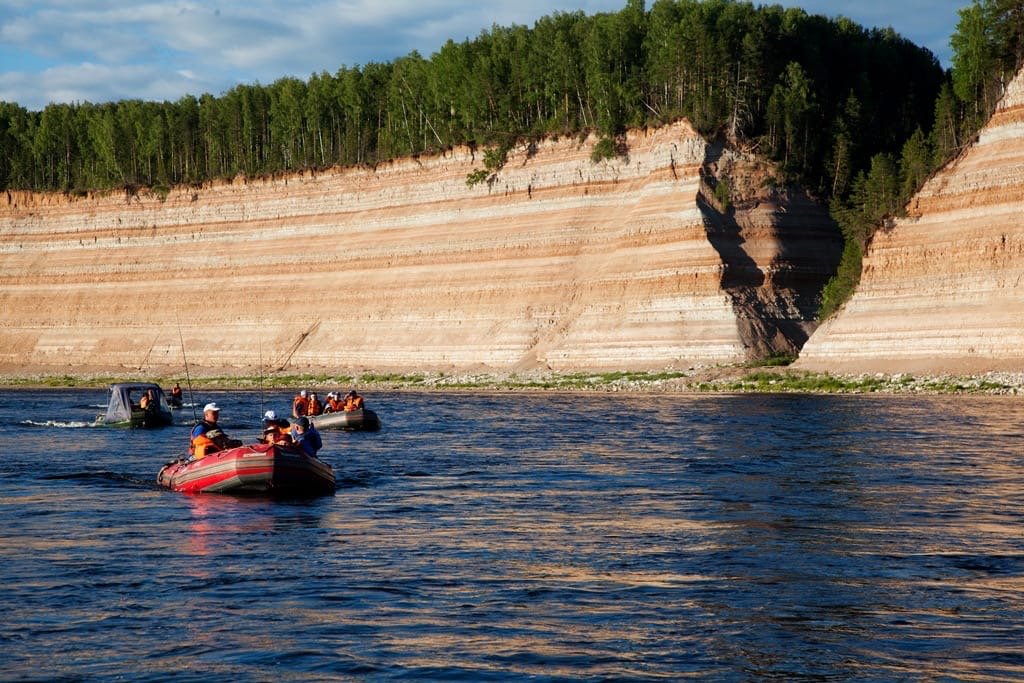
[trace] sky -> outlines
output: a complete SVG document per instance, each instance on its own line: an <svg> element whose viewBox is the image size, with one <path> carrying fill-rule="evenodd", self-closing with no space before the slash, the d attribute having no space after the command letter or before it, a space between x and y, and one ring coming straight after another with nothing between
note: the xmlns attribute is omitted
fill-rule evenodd
<svg viewBox="0 0 1024 683"><path fill-rule="evenodd" d="M306 80L314 73L335 73L340 67L390 61L416 50L428 58L450 38L458 42L475 37L492 26L531 25L540 17L559 11L592 13L621 10L627 0L516 0L507 3L476 0L117 0L0 0L0 99L38 112L51 102L102 102L130 99L173 101L187 94L222 94L239 83L268 84L288 75ZM945 67L950 66L949 38L958 23L958 9L970 5L970 0L754 0L754 4L777 4L801 7L813 15L845 16L866 27L893 28L904 37L931 50Z"/></svg>

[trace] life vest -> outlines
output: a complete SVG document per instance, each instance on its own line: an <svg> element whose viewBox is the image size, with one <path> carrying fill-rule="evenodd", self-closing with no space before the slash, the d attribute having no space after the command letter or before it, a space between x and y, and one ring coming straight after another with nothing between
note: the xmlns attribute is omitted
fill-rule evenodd
<svg viewBox="0 0 1024 683"><path fill-rule="evenodd" d="M242 442L236 439L230 439L217 425L209 423L204 420L193 429L190 445L190 454L193 459L198 460L212 453L229 448L241 446Z"/></svg>
<svg viewBox="0 0 1024 683"><path fill-rule="evenodd" d="M308 402L306 416L312 416L321 415L323 412L323 404L317 399L313 399Z"/></svg>
<svg viewBox="0 0 1024 683"><path fill-rule="evenodd" d="M219 428L204 421L194 428L191 439L189 452L192 458L196 460L202 459L207 455L220 450L217 442L219 437L224 437L224 433Z"/></svg>
<svg viewBox="0 0 1024 683"><path fill-rule="evenodd" d="M292 412L294 417L300 417L307 414L308 400L306 397L298 396L294 399Z"/></svg>
<svg viewBox="0 0 1024 683"><path fill-rule="evenodd" d="M344 402L337 398L331 397L333 398L328 399L327 404L325 411L336 412L343 410L344 406Z"/></svg>
<svg viewBox="0 0 1024 683"><path fill-rule="evenodd" d="M358 396L352 397L348 397L345 402L344 409L346 411L352 411L362 409L364 402L362 396Z"/></svg>

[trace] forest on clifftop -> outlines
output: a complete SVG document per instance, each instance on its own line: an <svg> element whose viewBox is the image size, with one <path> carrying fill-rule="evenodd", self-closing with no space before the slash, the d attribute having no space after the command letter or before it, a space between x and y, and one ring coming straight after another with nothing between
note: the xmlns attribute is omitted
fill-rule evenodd
<svg viewBox="0 0 1024 683"><path fill-rule="evenodd" d="M557 13L539 19L533 26L496 26L460 44L450 40L428 59L414 52L390 62L340 67L336 73L312 74L308 80L282 78L268 85L241 84L220 95L185 96L174 102L123 101L103 103L52 104L35 113L13 103L0 103L0 188L85 193L92 190L149 188L164 193L172 186L245 175L255 176L334 166L371 165L389 159L441 151L458 144L484 148L485 175L496 170L511 147L548 136L599 134L595 159L629 154L622 143L626 129L689 119L704 135L776 160L783 175L777 184L799 183L828 202L848 241L839 275L824 293L826 314L843 300L859 278L861 252L878 222L898 211L929 174L964 147L991 112L1006 82L1019 64L1024 23L1019 0L977 0L964 10L953 38L954 69L946 74L932 54L887 29L867 29L847 19L812 15L800 9L725 0L655 0L648 9L643 0L628 0L621 11L601 14Z"/></svg>

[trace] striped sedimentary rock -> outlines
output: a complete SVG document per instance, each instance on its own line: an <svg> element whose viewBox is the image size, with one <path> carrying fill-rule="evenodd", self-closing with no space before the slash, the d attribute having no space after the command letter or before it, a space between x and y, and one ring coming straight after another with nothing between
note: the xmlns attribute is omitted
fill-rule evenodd
<svg viewBox="0 0 1024 683"><path fill-rule="evenodd" d="M812 369L891 372L976 373L1001 370L1024 370L1024 91L1024 76L1017 74L996 112L972 145L931 179L908 205L908 216L875 236L865 256L861 282L854 296L834 318L819 327L805 347L797 365Z"/></svg>
<svg viewBox="0 0 1024 683"><path fill-rule="evenodd" d="M771 203L755 198L728 211L710 201L702 170L725 167L721 157L708 164L709 147L687 123L629 134L628 157L592 162L593 139L560 138L513 150L502 170L485 182L470 187L466 175L483 165L478 153L465 148L362 168L330 170L173 189L168 195L117 193L83 197L9 192L0 199L0 370L10 373L109 370L179 371L186 359L197 371L466 370L641 368L735 361L799 346L809 332L818 290L836 264L837 233L819 206L800 197ZM730 158L730 172L738 178L758 165L741 157Z"/></svg>

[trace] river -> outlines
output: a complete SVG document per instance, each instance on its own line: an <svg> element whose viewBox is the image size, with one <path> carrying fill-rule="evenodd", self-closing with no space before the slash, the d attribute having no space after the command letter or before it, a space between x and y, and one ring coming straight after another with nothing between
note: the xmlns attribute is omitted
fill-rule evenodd
<svg viewBox="0 0 1024 683"><path fill-rule="evenodd" d="M356 680L784 680L789 681L1024 680L1024 401L1020 397L736 395L667 396L614 394L372 393L366 397L385 423L378 433L324 432L323 456L337 471L336 495L301 501L177 494L155 486L156 470L185 450L192 410L178 411L175 426L150 431L91 426L106 400L105 390L0 391L0 680L263 681ZM292 392L197 392L194 403L217 400L227 433L252 441L263 409L287 410Z"/></svg>

